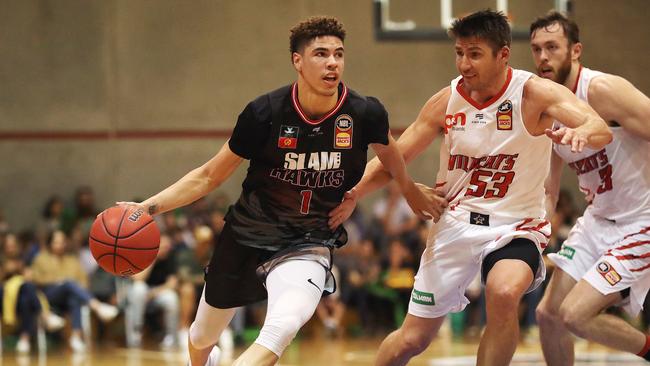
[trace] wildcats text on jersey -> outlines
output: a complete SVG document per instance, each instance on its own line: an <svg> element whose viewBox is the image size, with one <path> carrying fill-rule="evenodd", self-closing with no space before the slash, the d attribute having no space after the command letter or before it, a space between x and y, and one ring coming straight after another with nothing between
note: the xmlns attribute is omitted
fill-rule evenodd
<svg viewBox="0 0 650 366"><path fill-rule="evenodd" d="M515 154L511 155L507 154L494 155L484 156L479 158L462 155L450 155L448 163L448 170L461 169L467 172L479 168L508 171L512 170L519 154Z"/></svg>
<svg viewBox="0 0 650 366"><path fill-rule="evenodd" d="M607 166L609 164L609 160L605 148L596 153L585 158L572 162L568 164L572 169L576 171L577 175L580 175L588 173L598 168Z"/></svg>

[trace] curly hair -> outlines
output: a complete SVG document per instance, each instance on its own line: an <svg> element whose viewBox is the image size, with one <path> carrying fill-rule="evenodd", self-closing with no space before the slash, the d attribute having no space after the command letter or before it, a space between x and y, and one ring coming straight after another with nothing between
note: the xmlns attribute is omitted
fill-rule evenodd
<svg viewBox="0 0 650 366"><path fill-rule="evenodd" d="M290 29L290 53L301 52L304 47L314 38L322 36L334 36L339 38L344 41L346 33L342 24L335 17L315 16L299 23Z"/></svg>

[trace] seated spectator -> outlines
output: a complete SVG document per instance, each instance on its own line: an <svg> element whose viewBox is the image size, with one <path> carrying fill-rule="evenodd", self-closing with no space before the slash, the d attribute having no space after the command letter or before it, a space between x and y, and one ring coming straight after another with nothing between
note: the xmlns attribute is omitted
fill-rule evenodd
<svg viewBox="0 0 650 366"><path fill-rule="evenodd" d="M160 239L159 253L154 263L144 271L133 276L133 283L128 292L128 296L126 313L127 319L127 346L132 347L140 347L142 340L142 333L145 313L148 306L157 309L162 309L164 314L164 321L165 335L159 346L164 349L169 349L178 346L178 330L180 310L178 287L177 267L172 252L172 241L169 235L163 234Z"/></svg>
<svg viewBox="0 0 650 366"><path fill-rule="evenodd" d="M37 320L40 316L46 328L51 331L60 329L64 324L63 319L50 312L47 301L39 298L36 286L28 280L22 259L21 247L13 234L8 234L2 242L0 254L0 311L2 323L7 326L17 331L19 338L16 348L17 353L26 353L30 351L30 337L36 333Z"/></svg>
<svg viewBox="0 0 650 366"><path fill-rule="evenodd" d="M81 266L78 255L66 253L66 236L63 231L57 230L50 235L45 248L35 258L31 267L33 281L41 288L52 307L57 311L66 311L70 313L72 318L72 331L69 341L70 346L75 353L85 351L86 346L81 337L81 307L87 305L104 322L110 321L118 314L118 310L115 306L101 302L93 297L87 289L87 277Z"/></svg>
<svg viewBox="0 0 650 366"><path fill-rule="evenodd" d="M61 215L61 228L65 233L69 235L74 227L79 227L84 237L87 237L93 222L99 212L98 211L95 206L94 192L90 186L81 186L76 189L73 206L64 208L64 209Z"/></svg>

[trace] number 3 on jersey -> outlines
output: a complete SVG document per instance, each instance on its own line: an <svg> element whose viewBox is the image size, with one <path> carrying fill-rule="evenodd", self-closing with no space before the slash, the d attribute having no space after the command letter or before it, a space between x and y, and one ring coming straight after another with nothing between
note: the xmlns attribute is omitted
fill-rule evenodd
<svg viewBox="0 0 650 366"><path fill-rule="evenodd" d="M471 177L470 183L472 187L468 187L465 196L469 196L489 198L503 198L506 194L515 176L515 172L511 171L507 172L494 172L487 170L483 170L479 169L474 171ZM488 180L481 180L482 177L491 178ZM492 183L492 188L488 188L488 183Z"/></svg>
<svg viewBox="0 0 650 366"><path fill-rule="evenodd" d="M302 197L300 212L301 214L305 215L309 214L310 204L310 203L312 196L312 190L303 190L300 192Z"/></svg>

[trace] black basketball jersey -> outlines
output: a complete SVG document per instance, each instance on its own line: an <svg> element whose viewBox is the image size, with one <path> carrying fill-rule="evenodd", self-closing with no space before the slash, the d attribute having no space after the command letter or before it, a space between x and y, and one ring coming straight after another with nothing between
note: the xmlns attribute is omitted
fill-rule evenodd
<svg viewBox="0 0 650 366"><path fill-rule="evenodd" d="M362 176L366 165L368 144L375 143L388 144L388 117L383 105L375 98L361 96L340 83L338 101L334 109L318 120L310 120L301 109L297 95L297 83L261 96L249 103L240 115L229 142L230 149L239 156L251 160L239 200L230 208L226 218L226 224L231 225L237 242L243 245L273 250L277 250L300 243L306 235L323 240L336 239L328 227L328 213L340 203L345 192L355 186Z"/></svg>

